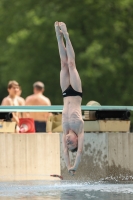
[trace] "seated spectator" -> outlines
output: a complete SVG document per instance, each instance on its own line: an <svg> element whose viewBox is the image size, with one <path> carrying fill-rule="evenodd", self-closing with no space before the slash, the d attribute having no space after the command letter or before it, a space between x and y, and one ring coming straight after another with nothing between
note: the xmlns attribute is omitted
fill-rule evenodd
<svg viewBox="0 0 133 200"><path fill-rule="evenodd" d="M50 106L51 104L50 99L43 95L44 91L44 84L42 82L38 81L33 84L33 93L35 93L27 97L25 101L25 105L29 105L38 106L42 105L46 106ZM36 132L46 132L46 123L48 119L48 118L50 115L50 113L44 112L33 112L29 113L25 113L27 118L33 118L35 122L35 126Z"/></svg>

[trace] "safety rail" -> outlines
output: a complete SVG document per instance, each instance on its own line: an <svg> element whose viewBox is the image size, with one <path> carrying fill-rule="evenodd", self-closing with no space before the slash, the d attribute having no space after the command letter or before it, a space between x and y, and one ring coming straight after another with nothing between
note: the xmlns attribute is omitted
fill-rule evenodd
<svg viewBox="0 0 133 200"><path fill-rule="evenodd" d="M54 113L58 112L62 112L63 108L63 105L53 105L51 106L0 106L0 112L56 112ZM82 105L81 108L82 111L95 111L100 110L98 111L105 110L103 111L110 110L118 111L121 110L128 110L133 111L133 106L90 106Z"/></svg>

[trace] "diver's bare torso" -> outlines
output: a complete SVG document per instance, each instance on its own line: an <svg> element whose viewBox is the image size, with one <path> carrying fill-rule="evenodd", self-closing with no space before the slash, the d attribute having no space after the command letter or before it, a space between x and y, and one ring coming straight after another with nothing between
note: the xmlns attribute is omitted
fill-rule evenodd
<svg viewBox="0 0 133 200"><path fill-rule="evenodd" d="M62 114L62 123L64 135L65 133L66 135L69 131L70 130L74 131L77 135L81 133L83 131L84 123L82 117L81 108L81 104L82 98L79 96L69 96L64 98L64 106Z"/></svg>

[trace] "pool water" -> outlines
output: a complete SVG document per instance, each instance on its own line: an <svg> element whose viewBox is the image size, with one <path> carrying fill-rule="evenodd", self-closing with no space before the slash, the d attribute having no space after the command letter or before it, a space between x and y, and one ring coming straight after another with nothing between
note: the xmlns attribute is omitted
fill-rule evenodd
<svg viewBox="0 0 133 200"><path fill-rule="evenodd" d="M133 183L121 183L89 182L85 182L61 181L17 181L13 182L0 182L0 200L54 200L133 200Z"/></svg>

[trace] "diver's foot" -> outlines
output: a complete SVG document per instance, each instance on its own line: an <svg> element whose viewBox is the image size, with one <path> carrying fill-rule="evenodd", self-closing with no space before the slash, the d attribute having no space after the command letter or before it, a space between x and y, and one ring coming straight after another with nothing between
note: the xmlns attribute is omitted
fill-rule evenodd
<svg viewBox="0 0 133 200"><path fill-rule="evenodd" d="M68 36L69 36L66 25L64 22L59 22L59 26L65 38Z"/></svg>
<svg viewBox="0 0 133 200"><path fill-rule="evenodd" d="M62 39L63 38L63 34L59 26L59 22L57 20L54 25L55 26L55 30L57 39Z"/></svg>

